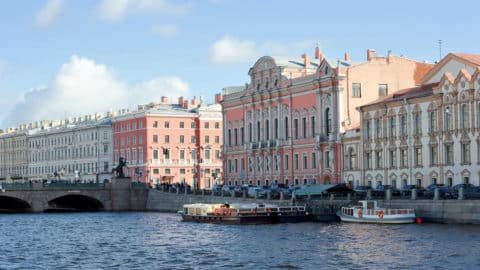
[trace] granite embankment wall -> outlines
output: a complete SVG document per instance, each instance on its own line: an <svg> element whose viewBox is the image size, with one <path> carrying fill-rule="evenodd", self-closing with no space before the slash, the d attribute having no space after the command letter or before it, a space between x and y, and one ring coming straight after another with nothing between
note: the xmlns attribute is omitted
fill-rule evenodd
<svg viewBox="0 0 480 270"><path fill-rule="evenodd" d="M472 224L480 224L480 200L385 200L379 201L379 205L390 208L411 208L415 209L417 216L421 217L424 222L445 223ZM257 200L250 198L237 198L206 195L178 194L159 191L151 189L149 191L146 206L147 211L175 212L181 209L183 204L196 203L216 203L255 202L269 202L275 204L288 205L292 202L289 200ZM338 200L314 200L296 201L300 205L306 204L308 211L312 213L317 221L331 221L336 219L336 212L343 206L356 204L356 201L350 200Z"/></svg>

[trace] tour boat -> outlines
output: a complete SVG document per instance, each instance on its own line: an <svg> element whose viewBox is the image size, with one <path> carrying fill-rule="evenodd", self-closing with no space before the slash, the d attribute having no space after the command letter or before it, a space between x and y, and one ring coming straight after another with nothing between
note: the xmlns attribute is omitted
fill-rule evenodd
<svg viewBox="0 0 480 270"><path fill-rule="evenodd" d="M399 224L409 223L413 223L417 221L415 214L414 209L394 209L382 208L378 207L377 201L359 201L360 205L351 207L342 207L340 211L337 212L337 214L341 220L346 222L367 223Z"/></svg>
<svg viewBox="0 0 480 270"><path fill-rule="evenodd" d="M183 210L178 212L181 213L183 221L187 221L207 223L232 224L268 224L294 222L301 222L311 220L311 215L306 212L305 206L279 206L271 204L245 203L236 203L230 204L226 203L222 204L207 204L197 203L195 204L187 204L183 206Z"/></svg>

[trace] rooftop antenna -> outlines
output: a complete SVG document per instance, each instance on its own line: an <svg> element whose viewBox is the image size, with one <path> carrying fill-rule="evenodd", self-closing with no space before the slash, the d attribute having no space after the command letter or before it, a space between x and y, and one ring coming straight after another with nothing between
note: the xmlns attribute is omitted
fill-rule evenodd
<svg viewBox="0 0 480 270"><path fill-rule="evenodd" d="M439 62L442 58L442 40L438 40L439 48Z"/></svg>

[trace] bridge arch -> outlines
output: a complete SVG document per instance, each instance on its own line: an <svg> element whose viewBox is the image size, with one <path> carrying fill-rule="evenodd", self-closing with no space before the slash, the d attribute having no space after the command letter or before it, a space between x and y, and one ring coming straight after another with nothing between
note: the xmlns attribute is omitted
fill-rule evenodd
<svg viewBox="0 0 480 270"><path fill-rule="evenodd" d="M90 196L79 194L67 194L52 199L48 201L48 204L44 212L71 212L94 211L103 211L105 208L102 202L96 198Z"/></svg>
<svg viewBox="0 0 480 270"><path fill-rule="evenodd" d="M14 197L8 196L0 195L0 213L11 213L28 212L32 212L32 208L30 204L26 201L22 199Z"/></svg>

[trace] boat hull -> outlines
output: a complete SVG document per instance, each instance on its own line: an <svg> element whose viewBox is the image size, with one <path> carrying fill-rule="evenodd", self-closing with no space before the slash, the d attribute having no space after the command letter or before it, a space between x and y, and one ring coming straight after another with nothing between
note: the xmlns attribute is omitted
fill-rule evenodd
<svg viewBox="0 0 480 270"><path fill-rule="evenodd" d="M268 224L289 223L293 223L311 221L311 215L293 215L285 216L270 214L272 215L255 215L233 216L221 216L209 215L205 216L199 215L188 215L182 214L182 220L186 222L208 223L221 224Z"/></svg>
<svg viewBox="0 0 480 270"><path fill-rule="evenodd" d="M402 216L394 217L382 218L365 216L361 218L356 217L352 216L344 215L339 212L337 215L340 219L341 221L345 222L360 223L381 224L404 224L415 223L416 216Z"/></svg>

